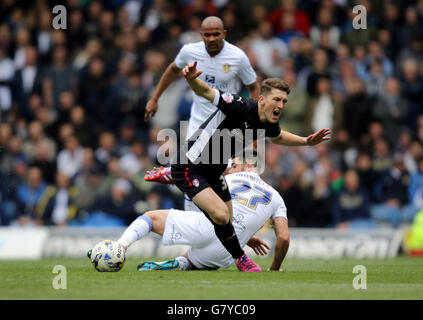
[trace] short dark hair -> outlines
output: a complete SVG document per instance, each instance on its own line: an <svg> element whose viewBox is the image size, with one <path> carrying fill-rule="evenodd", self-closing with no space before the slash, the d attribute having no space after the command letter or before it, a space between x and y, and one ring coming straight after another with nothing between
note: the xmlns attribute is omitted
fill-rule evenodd
<svg viewBox="0 0 423 320"><path fill-rule="evenodd" d="M277 89L286 92L288 95L290 92L290 87L288 83L283 80L279 78L270 78L263 80L261 83L260 94L265 94L269 93L272 89Z"/></svg>
<svg viewBox="0 0 423 320"><path fill-rule="evenodd" d="M247 149L243 149L241 150L232 157L233 162L235 159L242 160L242 164L251 164L255 167L257 167L259 159L259 153L255 149L248 147Z"/></svg>

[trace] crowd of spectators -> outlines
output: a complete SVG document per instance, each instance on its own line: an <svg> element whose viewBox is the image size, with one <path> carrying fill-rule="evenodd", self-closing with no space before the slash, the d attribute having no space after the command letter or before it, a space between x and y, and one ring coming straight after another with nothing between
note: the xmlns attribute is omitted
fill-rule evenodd
<svg viewBox="0 0 423 320"><path fill-rule="evenodd" d="M144 171L158 165L157 152L162 143L156 139L160 129L171 128L179 132L181 120L188 120L192 98L191 93L183 78L172 84L159 100L159 110L153 121L144 122L145 104L164 70L184 44L201 40L199 32L202 19L210 15L220 15L227 30L226 40L238 46L246 52L260 80L267 77L282 77L292 86L288 104L281 115L281 128L300 135L307 135L318 129L328 127L333 131L331 142L312 147L285 147L270 145L266 148L266 168L262 176L279 191L286 202L290 227L376 228L385 225L397 227L410 222L423 204L423 0L395 1L371 0L352 1L342 0L300 1L174 0L69 0L64 3L67 10L67 29L54 29L52 9L57 1L23 1L5 0L0 3L0 225L125 225L148 209L183 207L182 194L174 187L144 182ZM351 7L358 4L366 8L367 29L354 29L352 22L355 16Z"/></svg>

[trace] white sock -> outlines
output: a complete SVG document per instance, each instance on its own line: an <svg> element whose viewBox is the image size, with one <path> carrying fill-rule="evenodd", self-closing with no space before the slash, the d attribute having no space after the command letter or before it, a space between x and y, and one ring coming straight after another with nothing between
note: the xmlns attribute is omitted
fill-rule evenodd
<svg viewBox="0 0 423 320"><path fill-rule="evenodd" d="M131 224L124 232L118 241L118 243L122 245L126 250L131 244L138 240L142 238L146 235L151 232L152 228L152 223L151 219L147 216L141 216L134 220Z"/></svg>
<svg viewBox="0 0 423 320"><path fill-rule="evenodd" d="M179 263L179 270L192 270L190 262L186 258L182 256L179 256L175 258Z"/></svg>

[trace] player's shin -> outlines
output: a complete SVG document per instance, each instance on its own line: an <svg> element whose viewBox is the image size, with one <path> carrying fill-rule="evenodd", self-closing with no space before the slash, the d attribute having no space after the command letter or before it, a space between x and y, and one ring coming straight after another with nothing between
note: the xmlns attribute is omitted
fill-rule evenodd
<svg viewBox="0 0 423 320"><path fill-rule="evenodd" d="M126 250L131 244L140 239L152 231L153 224L151 219L147 216L141 216L134 220L131 224L124 232L118 241L124 248Z"/></svg>
<svg viewBox="0 0 423 320"><path fill-rule="evenodd" d="M214 222L214 227L216 235L223 245L227 251L231 254L234 259L240 258L244 253L243 249L241 247L233 226L231 222L227 223L229 224L223 225L219 225Z"/></svg>

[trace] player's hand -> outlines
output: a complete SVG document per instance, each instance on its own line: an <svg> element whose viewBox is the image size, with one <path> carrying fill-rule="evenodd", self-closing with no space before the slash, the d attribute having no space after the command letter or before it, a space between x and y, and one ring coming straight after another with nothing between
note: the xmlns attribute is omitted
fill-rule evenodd
<svg viewBox="0 0 423 320"><path fill-rule="evenodd" d="M157 99L151 98L147 103L145 111L144 120L146 122L147 122L149 118L153 119L158 109L158 103Z"/></svg>
<svg viewBox="0 0 423 320"><path fill-rule="evenodd" d="M248 246L252 248L254 252L258 255L262 255L262 256L267 254L267 250L270 250L270 248L268 244L258 237L256 236L252 236L250 240L247 243Z"/></svg>
<svg viewBox="0 0 423 320"><path fill-rule="evenodd" d="M201 75L202 71L197 71L196 67L197 65L197 61L193 61L195 62L191 63L183 68L182 72L184 77L188 80L190 79L194 79Z"/></svg>
<svg viewBox="0 0 423 320"><path fill-rule="evenodd" d="M307 145L312 146L313 146L322 142L322 141L326 141L330 140L330 137L327 136L331 134L331 129L325 128L327 129L322 129L308 136L306 142L307 140Z"/></svg>

